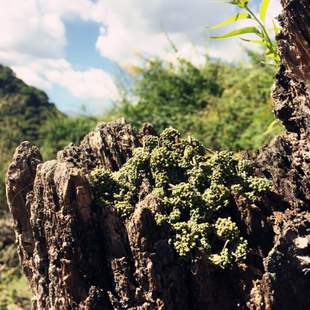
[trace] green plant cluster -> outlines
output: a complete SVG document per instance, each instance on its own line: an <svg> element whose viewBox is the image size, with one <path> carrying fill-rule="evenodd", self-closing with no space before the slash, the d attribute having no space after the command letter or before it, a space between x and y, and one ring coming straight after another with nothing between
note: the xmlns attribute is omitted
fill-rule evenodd
<svg viewBox="0 0 310 310"><path fill-rule="evenodd" d="M0 218L0 293L0 309L22 309L26 310L30 309L32 293L26 278L22 272L17 252L17 246L14 242L14 232L12 226L12 222L10 219L9 214L4 215L4 216Z"/></svg>
<svg viewBox="0 0 310 310"><path fill-rule="evenodd" d="M266 49L266 56L272 58L278 66L280 60L277 51L277 47L278 41L274 42L269 38L268 30L274 30L276 36L280 29L276 25L272 18L273 25L273 29L266 29L265 25L265 21L266 13L270 0L262 0L260 8L260 19L254 14L248 6L250 0L233 0L231 1L215 1L221 3L228 3L236 6L246 11L248 13L239 13L231 17L220 24L216 26L212 27L205 27L209 29L214 29L228 24L235 21L245 19L249 19L253 20L257 23L257 27L250 26L241 28L230 32L224 35L210 38L217 39L223 39L241 35L246 34L254 34L258 36L259 40L250 40L241 38L243 41L255 43L264 46Z"/></svg>
<svg viewBox="0 0 310 310"><path fill-rule="evenodd" d="M193 249L197 247L203 247L208 255L210 262L219 267L225 268L234 261L242 262L246 259L247 251L247 241L241 237L239 229L230 217L226 207L229 205L232 191L237 192L253 204L259 196L269 191L272 184L269 180L259 178L254 176L254 167L251 162L234 157L232 152L223 151L208 155L206 150L200 142L190 135L187 139L180 139L180 134L176 129L169 127L163 131L160 137L150 136L144 136L143 146L134 150L132 158L117 172L111 173L99 167L90 174L90 184L92 189L94 204L104 207L114 206L122 217L126 217L131 214L138 199L138 193L143 178L148 178L153 187L153 194L161 199L164 212L156 214L155 218L158 225L168 222L171 226L175 248L181 259L189 260Z"/></svg>
<svg viewBox="0 0 310 310"><path fill-rule="evenodd" d="M179 129L184 137L190 133L214 150L230 149L235 152L246 149L254 150L259 147L274 134L282 132L278 124L274 126L267 136L262 135L274 118L271 112L270 87L273 80L274 69L262 66L261 62L263 55L248 51L253 62L246 64L237 64L231 65L212 60L206 56L206 63L200 66L195 66L188 61L178 57L176 63L155 59L148 58L140 68L136 67L135 83L128 83L134 87L123 90L120 86L120 91L123 95L117 111L112 109L103 116L88 116L85 110L73 117L64 115L49 101L45 93L33 87L28 86L21 80L17 78L11 68L0 66L0 143L1 147L0 156L0 209L7 209L4 184L5 174L9 163L16 148L21 142L26 140L39 147L44 160L54 159L59 151L71 142L77 145L85 135L94 129L99 121L108 121L121 117L125 117L126 121L137 127L141 125L141 120L152 123L159 132L171 125ZM137 104L132 104L130 94L138 100Z"/></svg>
<svg viewBox="0 0 310 310"><path fill-rule="evenodd" d="M21 80L17 78L14 72L10 68L0 65L0 209L7 209L5 193L5 174L14 152L17 146L24 141L29 141L35 145L41 146L45 135L41 130L42 125L47 119L56 115L57 111L55 105L49 102L46 94L42 91L34 87L29 86Z"/></svg>
<svg viewBox="0 0 310 310"><path fill-rule="evenodd" d="M54 104L50 103L46 94L42 91L26 84L20 79L16 77L15 73L8 67L0 66L0 209L7 209L5 193L5 174L14 152L18 145L23 141L27 141L39 147L44 160L49 160L55 158L58 151L62 149L71 142L78 144L84 136L95 128L98 122L98 117L86 116L81 114L74 117L69 117L58 111Z"/></svg>
<svg viewBox="0 0 310 310"><path fill-rule="evenodd" d="M218 151L227 149L237 152L247 149L254 151L270 141L273 136L284 132L284 127L278 122L267 135L263 135L274 120L272 112L272 100L270 96L271 88L276 71L274 67L267 66L262 63L267 61L263 53L246 50L249 61L231 64L211 59L206 52L205 62L200 65L193 65L191 61L180 57L173 61L169 61L153 57L142 58L139 66L133 66L126 67L126 79L119 81L118 85L120 97L115 103L115 108L110 109L106 115L107 120L125 117L126 121L137 128L141 127L141 120L151 123L159 133L170 126L180 129L182 136L193 135L206 146Z"/></svg>
<svg viewBox="0 0 310 310"><path fill-rule="evenodd" d="M80 142L85 136L87 134L96 128L96 126L99 121L98 117L91 116L85 115L86 111L82 110L82 114L79 114L73 117L65 115L59 112L53 117L51 117L45 121L40 130L40 134L44 136L44 141L40 145L40 151L42 155L44 160L49 160L54 158L57 156L57 152L61 150L71 142L78 146Z"/></svg>

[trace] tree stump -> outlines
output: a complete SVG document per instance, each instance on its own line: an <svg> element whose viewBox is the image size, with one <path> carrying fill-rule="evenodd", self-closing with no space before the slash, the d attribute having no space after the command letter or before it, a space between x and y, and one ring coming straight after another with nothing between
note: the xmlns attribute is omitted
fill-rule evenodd
<svg viewBox="0 0 310 310"><path fill-rule="evenodd" d="M249 205L242 196L232 192L230 211L242 234L249 242L250 251L246 264L235 263L228 269L211 271L207 256L201 248L196 249L190 262L181 261L174 249L169 225L156 226L154 215L161 207L160 199L153 195L148 185L141 186L139 200L132 215L126 220L122 219L113 208L100 209L92 207L91 192L87 177L97 165L116 172L128 161L134 148L141 145L143 136L149 134L158 135L150 124L145 124L140 134L122 119L107 124L99 123L96 129L85 137L79 147L71 144L57 154L57 159L43 163L41 155L36 147L25 141L17 149L7 173L6 181L8 202L14 221L14 227L21 264L33 292L32 309L110 309L223 310L240 309L263 310L272 309L276 310L309 309L310 301L310 217L309 213L310 197L310 126L309 77L310 57L310 8L307 0L282 0L283 11L279 18L282 30L278 36L281 62L273 88L274 114L287 128L285 135L275 137L268 147L257 154L244 153L243 157L256 163L256 175L273 180L272 192L261 199L256 207Z"/></svg>

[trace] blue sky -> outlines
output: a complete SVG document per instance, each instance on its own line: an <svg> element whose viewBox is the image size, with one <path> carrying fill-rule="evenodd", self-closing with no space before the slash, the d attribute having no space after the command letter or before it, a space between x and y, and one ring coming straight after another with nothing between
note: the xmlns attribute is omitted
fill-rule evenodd
<svg viewBox="0 0 310 310"><path fill-rule="evenodd" d="M0 63L13 69L19 77L29 84L44 90L58 109L64 112L80 110L83 104L89 113L103 113L117 96L117 89L114 82L119 66L128 68L131 63L138 64L137 54L153 55L173 60L174 56L162 28L166 31L178 50L178 54L191 59L196 64L203 62L206 47L210 56L228 61L240 60L243 56L240 39L235 38L218 41L208 39L209 32L204 27L215 25L237 13L235 6L228 4L216 4L206 0L87 0L0 0ZM241 21L212 31L212 35L219 35L242 26L249 25L248 21ZM267 21L280 14L281 8L278 0L271 0L267 14ZM258 14L260 0L250 0L250 7Z"/></svg>

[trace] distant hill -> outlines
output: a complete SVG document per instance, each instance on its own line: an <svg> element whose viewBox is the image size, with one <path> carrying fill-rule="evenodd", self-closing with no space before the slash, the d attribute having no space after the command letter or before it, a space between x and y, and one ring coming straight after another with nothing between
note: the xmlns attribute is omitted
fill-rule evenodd
<svg viewBox="0 0 310 310"><path fill-rule="evenodd" d="M0 65L0 209L6 208L6 204L4 183L7 166L10 161L17 146L23 141L27 140L38 146L42 145L45 134L40 129L44 122L49 118L55 116L59 112L53 103L50 103L46 94L42 91L34 87L29 86L20 79L16 77L16 74L8 67Z"/></svg>

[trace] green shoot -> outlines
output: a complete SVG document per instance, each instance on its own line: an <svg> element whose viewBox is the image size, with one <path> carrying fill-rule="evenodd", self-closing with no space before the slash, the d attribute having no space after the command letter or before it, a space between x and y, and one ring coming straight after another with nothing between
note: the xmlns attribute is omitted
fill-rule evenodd
<svg viewBox="0 0 310 310"><path fill-rule="evenodd" d="M277 53L277 49L276 44L273 43L268 34L268 30L272 30L277 34L280 29L276 27L274 20L272 20L274 28L270 29L266 29L265 24L266 13L270 0L263 0L260 9L260 19L249 9L248 4L250 0L234 0L232 1L217 1L214 3L229 3L238 6L239 8L244 9L248 13L240 13L235 15L216 26L212 27L205 27L208 29L214 29L228 24L235 21L243 19L249 19L253 20L257 22L257 27L244 27L230 32L224 35L215 37L211 36L212 39L223 39L250 33L257 35L259 38L259 40L251 40L240 38L244 41L258 44L262 45L266 47L266 56L272 58L278 66L279 62L279 57Z"/></svg>
<svg viewBox="0 0 310 310"><path fill-rule="evenodd" d="M279 119L274 120L272 123L271 123L266 131L263 135L267 135L273 127L275 125L278 123L279 123Z"/></svg>

